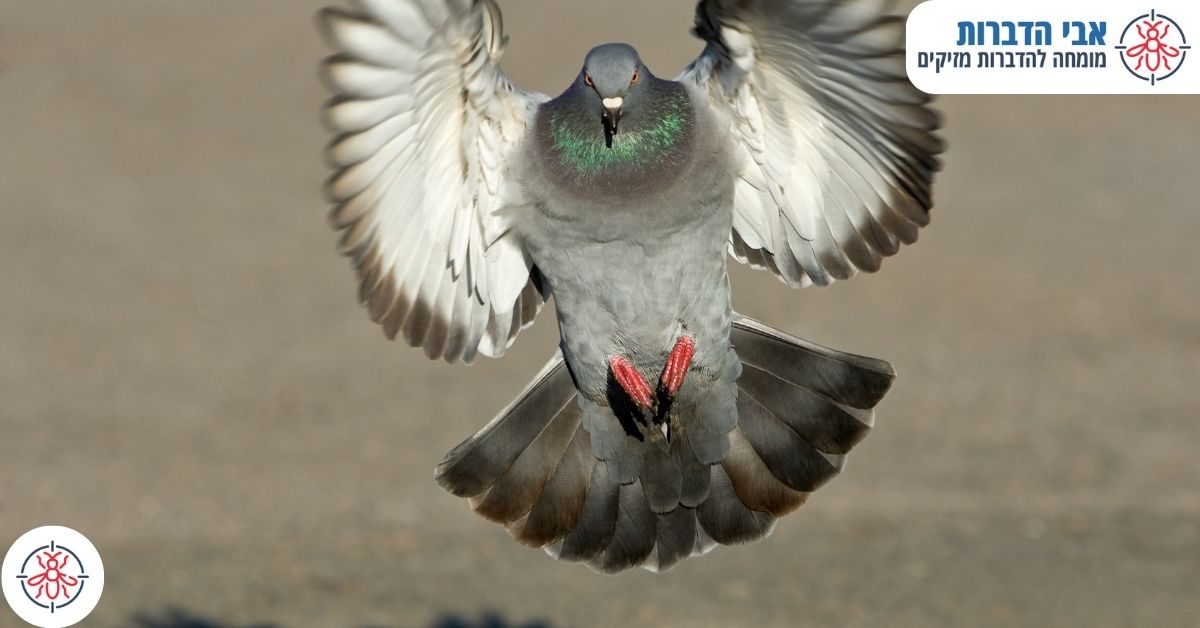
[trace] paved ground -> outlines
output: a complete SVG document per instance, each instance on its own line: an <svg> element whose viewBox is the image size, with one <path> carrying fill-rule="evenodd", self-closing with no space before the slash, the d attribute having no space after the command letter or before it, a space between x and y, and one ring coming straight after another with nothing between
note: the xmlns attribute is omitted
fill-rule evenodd
<svg viewBox="0 0 1200 628"><path fill-rule="evenodd" d="M0 5L0 416L0 542L46 522L70 525L90 535L106 558L106 596L86 626L592 626L611 625L1012 626L1200 626L1200 424L1195 417L1200 349L1200 224L1196 98L945 98L949 151L932 229L880 273L823 291L790 292L768 277L735 271L739 309L821 343L891 359L902 376L847 472L762 544L687 562L670 574L604 577L520 547L432 483L432 466L517 392L551 350L553 329L547 316L504 361L449 368L383 339L353 302L353 281L323 221L316 59L323 53L310 24L315 2L198 2L9 0ZM689 1L657 2L638 20L634 0L507 1L511 75L533 88L554 91L573 75L585 49L604 40L629 39L663 75L673 74L699 47L685 36Z"/></svg>

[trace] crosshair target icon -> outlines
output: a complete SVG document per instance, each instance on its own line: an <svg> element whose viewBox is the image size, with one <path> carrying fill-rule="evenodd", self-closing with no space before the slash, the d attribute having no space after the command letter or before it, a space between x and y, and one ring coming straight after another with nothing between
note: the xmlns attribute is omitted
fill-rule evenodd
<svg viewBox="0 0 1200 628"><path fill-rule="evenodd" d="M1150 12L1133 19L1122 32L1120 43L1115 47L1124 66L1132 75L1153 85L1174 76L1182 67L1191 48L1184 32L1177 21L1152 9Z"/></svg>

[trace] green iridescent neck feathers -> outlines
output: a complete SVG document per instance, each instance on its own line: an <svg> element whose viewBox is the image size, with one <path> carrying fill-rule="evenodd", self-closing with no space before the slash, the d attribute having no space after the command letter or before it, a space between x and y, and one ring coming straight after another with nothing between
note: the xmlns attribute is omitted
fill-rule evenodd
<svg viewBox="0 0 1200 628"><path fill-rule="evenodd" d="M680 85L668 83L669 87L649 93L636 110L628 111L620 123L620 132L612 137L611 147L607 145L605 133L598 117L574 99L564 98L564 102L552 103L543 110L541 143L547 165L564 177L579 182L600 178L623 178L640 173L648 174L679 165L683 152L690 146L693 121L692 105L687 93Z"/></svg>

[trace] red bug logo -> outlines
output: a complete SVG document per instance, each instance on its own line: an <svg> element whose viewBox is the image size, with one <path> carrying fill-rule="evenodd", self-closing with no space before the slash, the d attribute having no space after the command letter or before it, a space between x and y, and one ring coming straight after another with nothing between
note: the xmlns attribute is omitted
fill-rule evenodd
<svg viewBox="0 0 1200 628"><path fill-rule="evenodd" d="M1152 73L1157 72L1161 67L1171 71L1170 58L1179 57L1181 53L1179 48L1162 42L1162 38L1170 33L1170 24L1164 25L1164 20L1159 20L1154 22L1144 21L1137 28L1138 34L1146 40L1125 51L1126 56L1137 58L1137 65L1135 70L1140 70L1144 67ZM1143 33L1143 26L1147 28Z"/></svg>
<svg viewBox="0 0 1200 628"><path fill-rule="evenodd" d="M71 604L83 589L84 583L89 577L77 555L68 548L52 541L47 545L37 548L27 556L22 565L21 572L17 577L22 583L22 587L27 597L36 604L53 612Z"/></svg>
<svg viewBox="0 0 1200 628"><path fill-rule="evenodd" d="M69 568L70 556L64 556L62 549L53 553L48 550L43 550L36 558L38 564L42 571L26 580L26 587L36 587L37 591L34 598L38 600L55 601L61 598L65 600L70 598L70 588L77 586L79 582L78 578L68 575L64 570Z"/></svg>
<svg viewBox="0 0 1200 628"><path fill-rule="evenodd" d="M1186 36L1178 24L1169 17L1152 10L1149 14L1139 16L1129 23L1122 34L1120 44L1116 46L1120 57L1127 70L1133 75L1154 85L1176 74L1182 66L1191 47L1187 42Z"/></svg>

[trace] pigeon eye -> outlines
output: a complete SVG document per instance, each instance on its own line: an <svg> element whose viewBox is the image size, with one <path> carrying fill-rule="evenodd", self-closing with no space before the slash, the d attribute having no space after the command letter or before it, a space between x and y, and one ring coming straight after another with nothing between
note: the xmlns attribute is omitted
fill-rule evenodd
<svg viewBox="0 0 1200 628"><path fill-rule="evenodd" d="M594 83L592 78L591 78L590 74L585 73L584 80L586 85L590 87L594 87Z"/></svg>
<svg viewBox="0 0 1200 628"><path fill-rule="evenodd" d="M635 69L632 77L630 83L630 85L634 85L638 82L640 78L640 74L638 70L636 69Z"/></svg>

